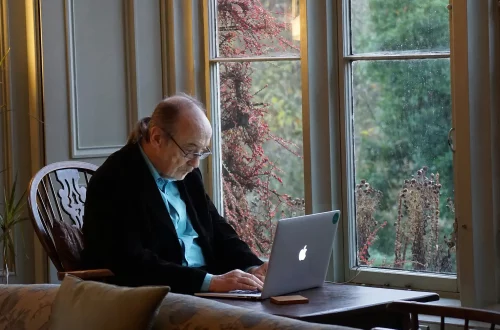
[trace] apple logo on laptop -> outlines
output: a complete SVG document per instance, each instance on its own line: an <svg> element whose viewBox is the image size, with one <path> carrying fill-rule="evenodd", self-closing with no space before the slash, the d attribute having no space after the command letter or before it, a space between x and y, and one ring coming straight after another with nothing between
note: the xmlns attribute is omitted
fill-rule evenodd
<svg viewBox="0 0 500 330"><path fill-rule="evenodd" d="M299 261L301 261L305 259L306 258L307 246L306 244L303 249L300 250L299 255Z"/></svg>

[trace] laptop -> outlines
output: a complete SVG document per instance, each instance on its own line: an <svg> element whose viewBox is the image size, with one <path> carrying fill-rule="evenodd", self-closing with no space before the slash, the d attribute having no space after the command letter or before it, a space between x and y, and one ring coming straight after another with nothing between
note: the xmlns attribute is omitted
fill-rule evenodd
<svg viewBox="0 0 500 330"><path fill-rule="evenodd" d="M340 216L340 210L325 212L279 220L276 229L267 272L262 291L240 290L231 291L226 293L215 293L209 292L195 293L196 296L219 298L246 299L262 300L274 296L282 295L316 287L322 286L325 280L326 275Z"/></svg>

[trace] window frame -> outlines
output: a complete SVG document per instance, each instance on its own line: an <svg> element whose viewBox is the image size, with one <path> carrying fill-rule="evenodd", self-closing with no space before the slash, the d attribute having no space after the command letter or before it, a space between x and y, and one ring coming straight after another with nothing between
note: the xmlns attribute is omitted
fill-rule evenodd
<svg viewBox="0 0 500 330"><path fill-rule="evenodd" d="M327 0L323 2L314 2L300 0L301 24L301 52L298 57L301 62L302 77L304 154L306 214L320 212L324 210L341 208L343 211L326 280L389 287L436 291L444 296L457 297L460 285L459 276L370 268L360 269L354 266L356 240L354 214L354 198L348 198L353 195L354 179L349 161L352 145L347 131L351 106L349 103L351 92L346 83L351 72L346 60L351 61L361 57L347 54L349 47L348 31L349 17L349 0ZM217 63L225 61L252 61L257 58L248 58L230 59L218 58L217 49L217 35L216 0L203 0L205 39L205 81L208 116L213 126L213 154L206 163L207 189L220 213L223 214L223 195L221 183L222 163L219 107L219 89L212 86L219 86L219 75ZM315 133L321 124L314 120L319 118L326 121L330 127L329 134L331 140L326 147L315 145ZM328 110L319 109L312 93L315 87L325 82L328 82ZM320 24L326 24L328 29L328 45L324 45L312 37ZM453 65L451 65L452 85L452 114L453 122L451 127L455 127L457 97L454 93L453 84ZM311 22L313 17L326 8L327 23ZM317 58L328 58L327 70L319 70L311 67L317 65ZM327 158L330 163L327 170L323 166L319 173L310 173ZM459 270L460 249L466 250L468 244L462 241L461 248L457 246L457 273ZM434 52L431 57L437 58L450 57L449 53ZM292 58L260 58L257 60L289 60ZM455 40L456 45L450 45L450 51L462 45ZM318 202L317 197L330 193L329 195ZM454 30L450 24L450 40ZM456 161L454 155L454 171L456 176ZM458 205L460 195L454 194ZM325 200L330 200L329 204L325 205ZM418 58L423 55L417 55L412 58ZM459 184L455 179L455 187Z"/></svg>
<svg viewBox="0 0 500 330"><path fill-rule="evenodd" d="M458 275L452 275L433 273L423 273L399 270L363 267L356 266L356 228L354 190L355 184L354 180L353 141L351 122L352 104L352 63L357 60L392 60L396 59L407 60L415 59L450 58L450 52L425 52L413 54L397 55L353 55L349 54L350 46L350 0L335 0L337 4L338 41L339 95L343 96L339 98L342 119L341 124L341 144L345 147L342 153L342 161L343 200L344 218L347 224L343 233L344 237L344 263L345 281L353 283L387 287L438 291L444 294L453 295L459 293L459 280ZM456 116L452 105L452 119ZM456 172L456 163L454 159L454 172ZM453 120L449 127L454 127ZM451 25L450 27L450 41L451 39ZM452 67L450 62L450 75Z"/></svg>

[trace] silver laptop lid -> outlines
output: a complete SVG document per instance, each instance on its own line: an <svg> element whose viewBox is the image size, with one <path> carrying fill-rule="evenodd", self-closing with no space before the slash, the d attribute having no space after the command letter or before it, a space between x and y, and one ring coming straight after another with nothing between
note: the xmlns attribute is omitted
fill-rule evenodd
<svg viewBox="0 0 500 330"><path fill-rule="evenodd" d="M276 230L269 262L269 266L262 292L263 299L273 296L290 293L323 285L326 275L340 216L340 210L325 212L279 220Z"/></svg>

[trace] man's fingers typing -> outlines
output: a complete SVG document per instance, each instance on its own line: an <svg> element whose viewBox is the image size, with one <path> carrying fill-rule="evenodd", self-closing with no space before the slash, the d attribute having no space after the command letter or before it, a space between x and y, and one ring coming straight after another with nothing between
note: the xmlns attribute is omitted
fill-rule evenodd
<svg viewBox="0 0 500 330"><path fill-rule="evenodd" d="M213 277L208 291L217 292L226 292L234 290L262 290L263 286L263 282L258 277L240 270L234 270L222 275L218 275Z"/></svg>
<svg viewBox="0 0 500 330"><path fill-rule="evenodd" d="M265 279L265 276L257 274L258 275L254 275L263 283Z"/></svg>
<svg viewBox="0 0 500 330"><path fill-rule="evenodd" d="M241 277L236 281L240 284L250 286L254 289L262 290L263 284L258 278L242 277Z"/></svg>
<svg viewBox="0 0 500 330"><path fill-rule="evenodd" d="M259 277L258 275L254 275L249 273L242 273L241 276L247 278L248 278L257 283L259 284L257 285L263 286L263 282Z"/></svg>
<svg viewBox="0 0 500 330"><path fill-rule="evenodd" d="M258 288L252 285L251 285L240 283L240 285L238 285L238 288L234 289L231 290L257 290L261 291L262 290Z"/></svg>

